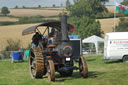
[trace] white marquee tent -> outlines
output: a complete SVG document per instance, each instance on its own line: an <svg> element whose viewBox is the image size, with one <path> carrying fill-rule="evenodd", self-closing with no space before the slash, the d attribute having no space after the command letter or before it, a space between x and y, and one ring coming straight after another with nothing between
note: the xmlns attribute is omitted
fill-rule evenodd
<svg viewBox="0 0 128 85"><path fill-rule="evenodd" d="M99 50L99 43L103 43L104 41L104 39L95 35L94 35L92 36L91 36L82 40L82 43L94 43L95 45L97 55L99 52L98 48Z"/></svg>

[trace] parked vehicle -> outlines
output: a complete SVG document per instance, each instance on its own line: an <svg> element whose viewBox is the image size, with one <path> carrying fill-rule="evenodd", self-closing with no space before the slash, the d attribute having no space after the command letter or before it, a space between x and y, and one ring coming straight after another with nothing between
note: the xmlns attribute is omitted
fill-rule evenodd
<svg viewBox="0 0 128 85"><path fill-rule="evenodd" d="M106 33L105 37L104 48L104 59L122 59L124 63L125 62L128 61L128 32L114 32L110 33Z"/></svg>

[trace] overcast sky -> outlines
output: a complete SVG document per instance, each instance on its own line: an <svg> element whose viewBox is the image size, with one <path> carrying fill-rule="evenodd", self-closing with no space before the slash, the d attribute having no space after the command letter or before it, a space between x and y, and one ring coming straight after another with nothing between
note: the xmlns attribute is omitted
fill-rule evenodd
<svg viewBox="0 0 128 85"><path fill-rule="evenodd" d="M10 8L14 8L17 4L18 7L26 6L27 7L38 7L36 6L41 5L43 7L48 7L53 5L54 3L56 6L60 6L61 2L64 6L66 1L67 0L0 0L0 8L3 8L1 7L6 6ZM114 0L109 0L110 2L106 4L109 5L113 5L114 4ZM116 2L120 3L120 2L124 0L116 0ZM73 0L70 0L71 3L73 3Z"/></svg>

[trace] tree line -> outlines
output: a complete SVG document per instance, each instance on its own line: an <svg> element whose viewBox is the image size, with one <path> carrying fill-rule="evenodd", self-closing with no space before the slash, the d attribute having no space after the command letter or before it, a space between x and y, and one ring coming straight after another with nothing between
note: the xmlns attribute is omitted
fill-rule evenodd
<svg viewBox="0 0 128 85"><path fill-rule="evenodd" d="M107 15L108 11L105 7L105 3L110 1L108 0L74 0L74 4L71 4L69 0L67 0L66 3L66 8L69 12L69 18L68 22L74 25L76 29L74 33L72 34L76 34L80 36L79 37L83 39L83 38L93 35L102 36L103 32L101 29L101 27L100 22L96 20L98 16L99 17L103 17L106 13ZM115 30L118 31L126 31L128 30L127 26L128 22L127 23L128 19L124 18L122 19L121 17L120 22L118 26L116 26ZM1 11L2 14L6 16L6 15L10 13L10 12L7 7L3 7ZM124 1L120 4L128 5L128 0L122 0ZM53 7L55 7L55 4L53 4ZM39 5L38 7L40 8L41 6ZM18 6L14 7L17 8L18 8Z"/></svg>
<svg viewBox="0 0 128 85"><path fill-rule="evenodd" d="M98 17L102 17L109 13L107 9L105 7L105 3L110 1L108 0L74 0L74 4L73 5L68 1L70 0L67 0L66 3L66 9L70 12L69 17L69 22L73 24L74 25L76 29L74 33L75 34L79 35L80 38L83 39L92 35L102 36L103 32L101 29L101 27L100 22L96 20ZM115 28L116 33L117 32L124 32L128 31L128 18L120 18L119 26L118 24ZM128 6L128 0L124 0L120 3L122 4ZM128 14L118 13L118 15L123 16L128 16ZM114 13L112 13L112 18L114 18Z"/></svg>
<svg viewBox="0 0 128 85"><path fill-rule="evenodd" d="M105 8L105 3L109 1L107 0L74 0L74 4L72 4L74 5L70 4L69 0L67 0L66 5L66 9L70 12L69 17L69 22L74 25L76 29L74 33L75 34L79 35L80 38L83 39L92 35L102 36L103 32L101 29L101 27L100 22L96 20L96 17L100 15L100 16L104 14L103 13L107 12L106 13L109 11Z"/></svg>
<svg viewBox="0 0 128 85"><path fill-rule="evenodd" d="M119 32L128 32L128 18L126 18L122 17L121 19L120 17L120 21L118 25L116 26L114 31ZM124 0L120 3L126 6L128 6L128 0ZM126 15L128 15L127 13Z"/></svg>

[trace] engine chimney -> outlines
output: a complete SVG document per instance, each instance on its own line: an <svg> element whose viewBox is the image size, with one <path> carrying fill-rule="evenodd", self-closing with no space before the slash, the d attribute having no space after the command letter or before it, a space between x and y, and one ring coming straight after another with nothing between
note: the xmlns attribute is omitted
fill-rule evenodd
<svg viewBox="0 0 128 85"><path fill-rule="evenodd" d="M61 27L62 39L64 41L68 40L68 33L67 28L68 30L67 21L67 16L65 14L63 17L62 15L60 19L61 21Z"/></svg>

